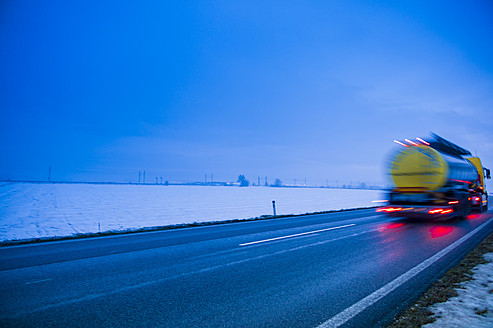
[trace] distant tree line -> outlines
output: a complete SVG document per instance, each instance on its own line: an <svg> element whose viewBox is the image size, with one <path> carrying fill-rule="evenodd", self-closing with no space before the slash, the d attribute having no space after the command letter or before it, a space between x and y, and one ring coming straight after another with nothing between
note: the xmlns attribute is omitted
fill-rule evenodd
<svg viewBox="0 0 493 328"><path fill-rule="evenodd" d="M241 183L240 184L240 187L244 187L249 186L249 181L250 180L246 179L244 175L239 175L237 182Z"/></svg>
<svg viewBox="0 0 493 328"><path fill-rule="evenodd" d="M245 175L241 174L238 177L237 183L238 182L239 182L241 187L249 186L250 184L249 180L247 179L246 179ZM282 187L283 185L283 181L277 178L276 178L274 183L270 185L270 186L277 187ZM265 186L269 186L267 180L267 177L265 181Z"/></svg>

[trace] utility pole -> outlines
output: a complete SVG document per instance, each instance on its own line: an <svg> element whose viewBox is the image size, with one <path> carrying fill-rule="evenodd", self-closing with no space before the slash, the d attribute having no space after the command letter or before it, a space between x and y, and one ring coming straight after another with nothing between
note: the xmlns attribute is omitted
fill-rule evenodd
<svg viewBox="0 0 493 328"><path fill-rule="evenodd" d="M266 175L265 178L265 186L268 186L267 177Z"/></svg>
<svg viewBox="0 0 493 328"><path fill-rule="evenodd" d="M145 169L143 172L143 184L145 184Z"/></svg>

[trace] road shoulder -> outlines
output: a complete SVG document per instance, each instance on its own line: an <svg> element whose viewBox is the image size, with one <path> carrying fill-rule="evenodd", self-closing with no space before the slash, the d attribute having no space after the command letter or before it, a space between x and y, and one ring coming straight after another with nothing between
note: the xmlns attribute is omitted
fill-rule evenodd
<svg viewBox="0 0 493 328"><path fill-rule="evenodd" d="M434 314L429 308L438 303L445 302L451 298L458 296L456 289L459 288L461 283L471 280L473 274L473 270L477 265L487 263L487 260L482 256L493 251L493 233L491 233L455 267L451 269L441 278L437 281L418 299L414 305L400 313L388 327L391 328L409 328L420 327L423 325L431 323L435 321Z"/></svg>

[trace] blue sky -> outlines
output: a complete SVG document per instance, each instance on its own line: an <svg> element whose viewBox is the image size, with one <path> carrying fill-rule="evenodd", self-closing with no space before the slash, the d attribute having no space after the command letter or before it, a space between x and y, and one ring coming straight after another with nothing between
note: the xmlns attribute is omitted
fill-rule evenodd
<svg viewBox="0 0 493 328"><path fill-rule="evenodd" d="M241 173L254 182L260 176L292 183L295 177L298 182L339 184L360 181L372 184L385 182L385 165L395 139L426 137L432 131L478 154L488 168L493 166L493 4L489 1L413 1L396 3L392 1L207 1L185 2L145 1L137 3L114 1L7 1L0 4L0 103L1 113L0 128L1 178L47 179L48 166L52 166L53 179L95 181L138 181L138 170L145 170L149 179L157 176L169 180L202 180L213 173L216 181L232 181Z"/></svg>

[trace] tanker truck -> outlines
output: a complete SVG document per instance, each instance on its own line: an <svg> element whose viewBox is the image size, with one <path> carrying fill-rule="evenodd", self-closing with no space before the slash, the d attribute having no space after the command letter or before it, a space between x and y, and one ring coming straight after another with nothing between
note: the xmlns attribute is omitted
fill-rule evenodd
<svg viewBox="0 0 493 328"><path fill-rule="evenodd" d="M388 193L387 205L375 210L392 217L403 217L429 219L449 219L455 217L464 217L473 211L486 211L488 207L488 196L485 185L485 178L490 180L490 170L483 167L479 158L472 156L470 152L437 135L432 133L432 138L427 140L419 138L415 141L407 139L403 141L393 140L403 147L392 155L388 171L394 186Z"/></svg>

